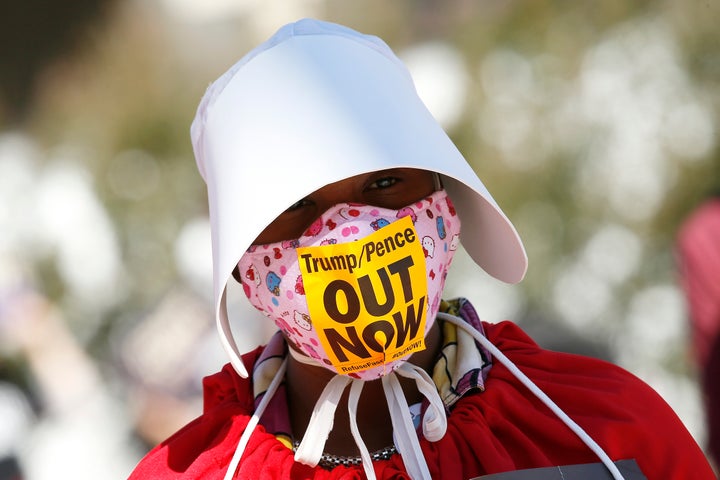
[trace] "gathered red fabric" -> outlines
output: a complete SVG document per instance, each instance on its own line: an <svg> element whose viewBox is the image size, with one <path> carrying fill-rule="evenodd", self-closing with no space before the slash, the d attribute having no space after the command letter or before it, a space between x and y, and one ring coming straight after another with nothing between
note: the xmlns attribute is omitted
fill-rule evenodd
<svg viewBox="0 0 720 480"><path fill-rule="evenodd" d="M542 349L512 322L483 324L489 340L502 351L600 445L613 460L635 459L648 479L716 479L715 475L701 450L671 408L646 384L625 370L601 360ZM447 433L443 439L434 443L421 439L421 445L433 479L466 479L485 474L549 466L597 462L598 458L563 422L545 406L502 365L496 362L489 373L485 391L469 394L459 400L449 416ZM222 371L204 379L204 411L202 415L148 453L131 475L129 479L222 479L253 410L252 381L239 377L229 364ZM365 478L362 467L313 468L294 462L292 452L259 425L250 439L235 477L239 479L316 479L359 480ZM409 478L399 454L389 460L373 462L378 479L397 480ZM244 356L245 365L253 365L262 347Z"/></svg>

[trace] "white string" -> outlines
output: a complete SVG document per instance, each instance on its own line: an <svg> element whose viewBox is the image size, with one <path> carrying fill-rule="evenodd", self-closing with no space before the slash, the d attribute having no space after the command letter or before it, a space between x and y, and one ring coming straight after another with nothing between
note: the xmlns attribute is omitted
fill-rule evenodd
<svg viewBox="0 0 720 480"><path fill-rule="evenodd" d="M278 370L263 397L260 401L255 411L251 417L240 439L224 477L224 480L231 480L234 476L242 456L251 436L267 406L277 390L284 377L287 365L287 358L282 361Z"/></svg>
<svg viewBox="0 0 720 480"><path fill-rule="evenodd" d="M398 375L415 380L418 389L423 396L429 401L429 405L424 414L422 420L423 436L431 442L435 442L444 437L447 429L447 417L445 411L445 406L432 379L425 370L411 363L404 363L395 371Z"/></svg>
<svg viewBox="0 0 720 480"><path fill-rule="evenodd" d="M350 426L353 437L359 449L364 471L368 480L376 480L374 469L372 464L372 460L368 449L361 437L357 423L357 408L361 392L365 382L361 380L353 380L350 390L348 401L348 413L350 422Z"/></svg>
<svg viewBox="0 0 720 480"><path fill-rule="evenodd" d="M247 378L248 374L247 370L243 362L231 329L228 317L226 295L228 290L224 289L216 313L216 326L218 330L222 346L229 357L231 364L240 377Z"/></svg>
<svg viewBox="0 0 720 480"><path fill-rule="evenodd" d="M295 455L295 460L315 467L321 458L328 434L331 430L338 401L348 384L351 383L348 409L352 434L360 451L366 476L370 480L376 480L369 452L361 437L357 424L357 406L364 382L337 374L328 384L317 402L305 435ZM409 407L395 372L381 378L399 451L412 480L431 479L430 474L409 414ZM440 311L437 316L467 331L558 417L598 456L615 480L624 480L623 476L603 449L501 351L479 332L471 328L462 320ZM431 403L423 419L423 433L428 440L435 441L444 435L447 421L443 407L435 405L435 397L439 397L432 381L424 370L405 362L395 371L402 376L415 379L418 389ZM285 359L250 419L240 439L223 480L231 480L234 475L251 436L267 406L277 390L285 374L287 363ZM303 363L314 364L312 359L303 356L289 349L292 356ZM428 391L428 381L433 388Z"/></svg>
<svg viewBox="0 0 720 480"><path fill-rule="evenodd" d="M396 374L415 380L419 392L428 399L430 406L423 418L423 433L428 440L436 441L444 436L447 425L444 406L434 383L428 374L419 367L405 361L396 371L382 377L383 387L391 418L398 451L401 455L410 476L413 480L430 479L430 473L421 450L416 432L412 421L408 404L398 380ZM346 383L341 388L329 385L338 378L345 378L347 382L351 382L350 397L348 405L352 433L363 460L363 467L369 480L376 478L368 449L361 437L357 425L357 404L362 387L363 381L340 375L336 375L328 384L318 400L315 409L324 401L323 397L332 397L343 393ZM295 459L312 466L311 459L300 459L298 454L305 442L313 442L319 450L318 462L324 448L327 434L323 428L324 437L314 428L309 427L295 455ZM299 362L311 365L323 366L319 361L301 354L290 348L289 353ZM330 418L334 417L334 406ZM311 434L315 440L308 440Z"/></svg>
<svg viewBox="0 0 720 480"><path fill-rule="evenodd" d="M402 457L409 476L414 480L431 480L430 473L419 443L417 435L413 425L410 410L396 374L393 372L382 377L382 384L390 413L397 448Z"/></svg>
<svg viewBox="0 0 720 480"><path fill-rule="evenodd" d="M617 467L602 448L573 420L507 357L501 351L479 332L472 328L468 328L468 324L461 319L449 314L443 312L439 312L438 317L450 322L470 333L475 339L495 357L524 385L571 429L600 459L612 475L615 480L625 480Z"/></svg>
<svg viewBox="0 0 720 480"><path fill-rule="evenodd" d="M345 389L350 382L352 378L336 374L328 383L319 397L314 408L304 436L295 453L295 461L314 467L319 463L329 434L332 429L337 405Z"/></svg>

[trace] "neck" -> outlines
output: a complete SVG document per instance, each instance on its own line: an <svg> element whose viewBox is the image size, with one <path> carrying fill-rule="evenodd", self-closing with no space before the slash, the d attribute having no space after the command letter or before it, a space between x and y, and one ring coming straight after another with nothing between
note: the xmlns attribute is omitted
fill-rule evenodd
<svg viewBox="0 0 720 480"><path fill-rule="evenodd" d="M292 430L295 438L299 439L303 437L317 399L327 384L336 374L324 368L299 362L289 355L286 376L287 398ZM391 421L381 381L368 381L364 386L358 405L357 420L360 433L370 452L387 447L393 442ZM338 404L333 428L327 441L325 451L336 455L351 456L359 454L351 433L347 410L347 390ZM433 366L440 348L441 340L439 325L435 321L425 339L426 349L412 355L409 361L431 374ZM409 404L420 402L423 397L418 391L414 382L401 377L400 381L407 400Z"/></svg>

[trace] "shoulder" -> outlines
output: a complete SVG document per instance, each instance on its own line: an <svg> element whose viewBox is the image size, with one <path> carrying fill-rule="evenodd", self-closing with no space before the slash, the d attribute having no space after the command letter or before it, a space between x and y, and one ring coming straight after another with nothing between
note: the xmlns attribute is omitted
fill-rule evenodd
<svg viewBox="0 0 720 480"><path fill-rule="evenodd" d="M603 360L578 355L546 350L537 345L521 328L510 322L483 325L490 341L496 346L570 417L582 427L614 460L635 458L648 478L683 478L683 472L703 470L707 462L699 447L672 409L651 387L627 370ZM515 468L530 468L538 466L593 462L598 461L589 449L503 365L495 359L483 393L469 396L458 404L458 409L465 409L465 417L487 424L487 433L503 443L503 450ZM513 444L522 446L516 452Z"/></svg>
<svg viewBox="0 0 720 480"><path fill-rule="evenodd" d="M233 402L242 404L247 412L252 412L253 408L252 382L250 378L243 378L239 376L230 363L228 363L218 372L208 376L203 379L203 410L206 412L226 402ZM242 358L245 365L254 366L264 349L263 345L243 355Z"/></svg>
<svg viewBox="0 0 720 480"><path fill-rule="evenodd" d="M253 409L252 382L239 376L228 363L218 372L205 378L203 382L204 406L202 414L146 454L131 474L130 480L149 478L161 479L196 478L212 479L221 478L224 471L219 466L228 465L236 448L238 440L247 425ZM258 426L258 434L253 436L254 447L259 450L263 448L269 449L280 443L275 441L273 436L264 432ZM242 356L247 365L253 365L262 351L262 347Z"/></svg>
<svg viewBox="0 0 720 480"><path fill-rule="evenodd" d="M616 420L621 423L633 416L633 424L651 426L653 430L657 428L656 420L662 418L664 423L679 423L677 416L657 392L642 380L624 368L604 360L575 354L546 350L539 346L518 326L508 321L497 324L484 324L488 337L513 363L568 413L574 413L580 417L595 418L605 421ZM519 384L512 373L495 359L488 383L488 392L493 388L500 390L507 388L504 383ZM526 389L516 390L516 394L533 395Z"/></svg>
<svg viewBox="0 0 720 480"><path fill-rule="evenodd" d="M541 347L516 324L507 321L496 324L483 323L488 339L497 347L524 373L542 388L545 387L561 397L567 396L570 410L575 405L582 410L594 405L616 405L622 400L622 410L626 411L635 405L634 399L638 399L641 404L658 405L666 413L675 415L665 402L649 385L632 373L617 365L598 358L550 350ZM495 359L490 376L495 379L503 378L518 383L510 371ZM580 405L582 399L585 405Z"/></svg>

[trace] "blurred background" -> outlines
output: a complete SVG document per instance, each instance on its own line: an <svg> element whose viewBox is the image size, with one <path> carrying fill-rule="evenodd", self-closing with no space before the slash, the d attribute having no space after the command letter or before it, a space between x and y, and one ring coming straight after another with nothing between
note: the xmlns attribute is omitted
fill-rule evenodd
<svg viewBox="0 0 720 480"><path fill-rule="evenodd" d="M492 280L461 253L456 259L445 295L470 297L485 321L515 320L547 348L584 353L617 362L649 383L670 403L702 446L706 430L683 293L679 285L673 247L679 225L696 206L720 188L720 28L720 3L716 0L625 1L493 0L344 1L340 0L29 0L4 4L0 18L0 479L124 479L145 452L201 412L201 378L220 369L226 361L215 334L211 309L211 258L205 187L195 168L188 129L205 88L241 56L283 24L305 16L335 21L384 38L410 67L422 97L465 154L524 238L531 265L525 282L513 287ZM231 292L236 334L245 350L267 338L273 329Z"/></svg>

